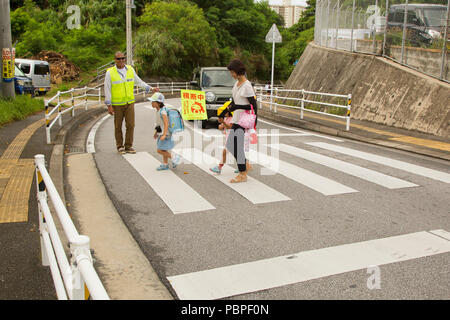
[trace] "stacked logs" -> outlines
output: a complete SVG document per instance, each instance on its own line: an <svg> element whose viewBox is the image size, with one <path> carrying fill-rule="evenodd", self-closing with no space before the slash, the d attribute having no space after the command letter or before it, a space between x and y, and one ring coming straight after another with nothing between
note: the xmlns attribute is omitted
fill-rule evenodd
<svg viewBox="0 0 450 320"><path fill-rule="evenodd" d="M36 60L42 60L46 61L50 64L51 82L55 84L60 84L66 81L70 81L78 79L80 73L80 69L66 58L65 56L59 53L52 51L43 50L37 55L32 57L31 59Z"/></svg>

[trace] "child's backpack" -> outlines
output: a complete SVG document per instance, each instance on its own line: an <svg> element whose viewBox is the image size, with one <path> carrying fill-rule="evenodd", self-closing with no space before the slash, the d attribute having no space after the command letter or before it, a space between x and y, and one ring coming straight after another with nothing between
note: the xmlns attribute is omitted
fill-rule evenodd
<svg viewBox="0 0 450 320"><path fill-rule="evenodd" d="M170 108L166 106L166 109L168 117L168 123L169 125L168 130L171 134L184 131L184 123L181 115L179 111L180 110L178 110L174 108ZM162 120L162 115L161 118Z"/></svg>

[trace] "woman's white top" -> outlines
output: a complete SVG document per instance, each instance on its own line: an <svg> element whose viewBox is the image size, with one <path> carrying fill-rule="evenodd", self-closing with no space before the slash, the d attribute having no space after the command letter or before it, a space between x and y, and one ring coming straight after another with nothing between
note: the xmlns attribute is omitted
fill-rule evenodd
<svg viewBox="0 0 450 320"><path fill-rule="evenodd" d="M232 96L235 104L238 105L248 105L249 103L247 97L251 97L256 95L250 81L248 80L247 80L239 86L238 85L238 80L234 85L232 91ZM233 114L232 123L236 123L236 125L239 121L241 112L243 112L246 110L238 109L233 112ZM256 108L256 106L252 107Z"/></svg>

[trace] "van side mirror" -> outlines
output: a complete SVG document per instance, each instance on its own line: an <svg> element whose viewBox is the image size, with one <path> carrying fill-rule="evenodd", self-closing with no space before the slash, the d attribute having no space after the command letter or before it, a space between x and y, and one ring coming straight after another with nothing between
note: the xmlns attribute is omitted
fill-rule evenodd
<svg viewBox="0 0 450 320"><path fill-rule="evenodd" d="M191 81L190 84L192 86L198 86L198 81L194 80L195 81Z"/></svg>

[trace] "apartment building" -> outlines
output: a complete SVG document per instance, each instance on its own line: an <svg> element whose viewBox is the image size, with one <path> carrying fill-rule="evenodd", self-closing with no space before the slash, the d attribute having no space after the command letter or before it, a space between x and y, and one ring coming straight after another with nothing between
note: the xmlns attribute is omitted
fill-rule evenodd
<svg viewBox="0 0 450 320"><path fill-rule="evenodd" d="M271 4L269 5L271 9L278 13L278 14L284 18L285 25L285 28L288 28L297 23L300 18L301 14L305 9L305 6L297 5L293 5L291 0L283 0L281 4Z"/></svg>

